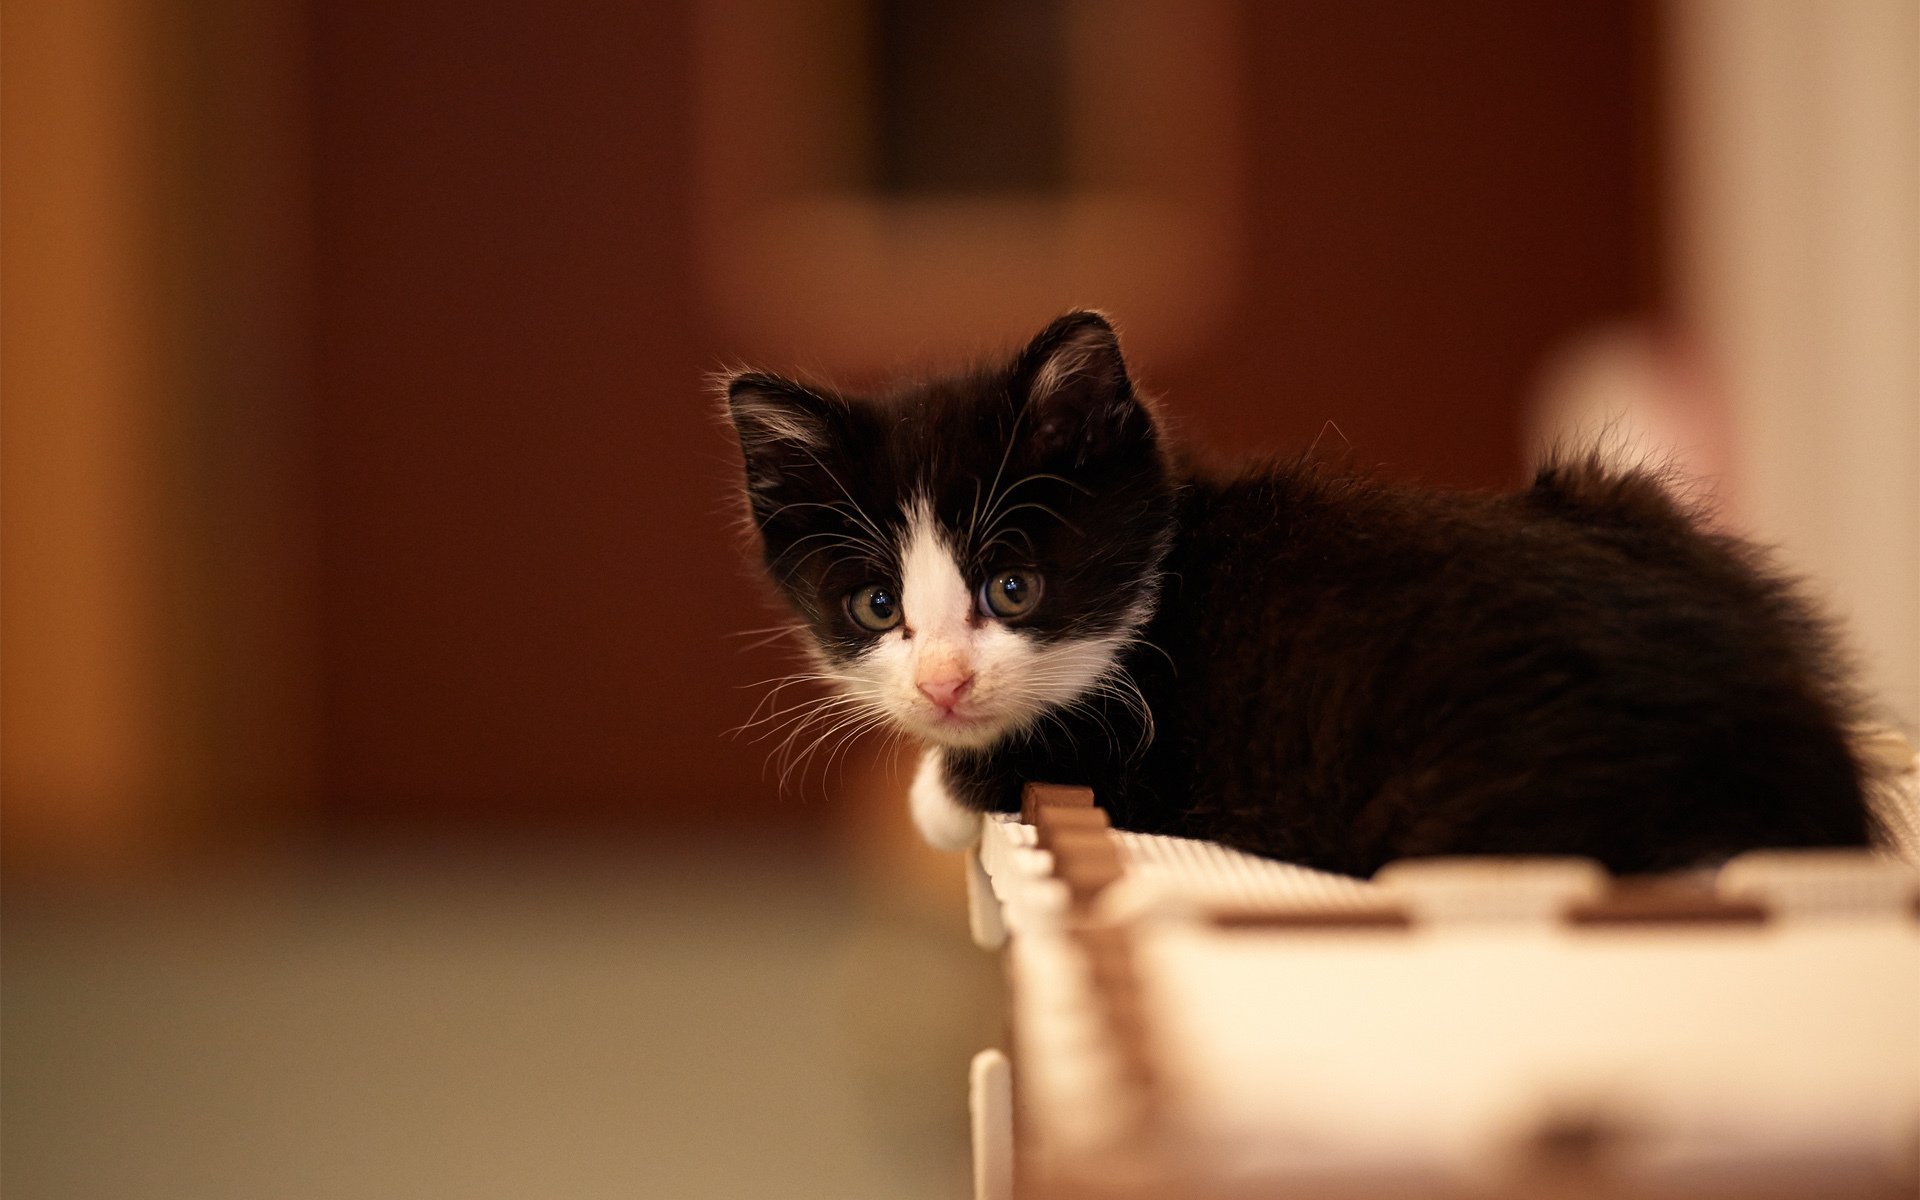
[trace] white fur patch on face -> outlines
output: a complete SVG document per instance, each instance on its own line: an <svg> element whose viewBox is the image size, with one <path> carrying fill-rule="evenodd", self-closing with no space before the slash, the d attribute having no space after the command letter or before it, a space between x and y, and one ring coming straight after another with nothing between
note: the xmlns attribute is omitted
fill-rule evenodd
<svg viewBox="0 0 1920 1200"><path fill-rule="evenodd" d="M1038 723L1049 709L1066 705L1103 683L1129 636L1123 633L1046 643L979 612L975 600L976 581L968 580L954 554L952 540L933 517L930 503L913 504L898 542L903 618L902 625L878 638L859 658L836 669L848 687L864 693L899 726L934 743L959 748L986 748L1014 731ZM949 709L931 697L960 688L958 700Z"/></svg>
<svg viewBox="0 0 1920 1200"><path fill-rule="evenodd" d="M901 550L902 594L906 626L916 639L928 643L936 654L961 650L968 638L974 607L971 591L945 536L931 514L930 506L923 501L912 508Z"/></svg>

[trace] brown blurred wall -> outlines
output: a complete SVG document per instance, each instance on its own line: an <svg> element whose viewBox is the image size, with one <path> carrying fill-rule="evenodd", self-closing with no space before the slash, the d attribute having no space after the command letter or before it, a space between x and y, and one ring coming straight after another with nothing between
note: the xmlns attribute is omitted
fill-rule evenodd
<svg viewBox="0 0 1920 1200"><path fill-rule="evenodd" d="M705 824L745 818L759 770L718 734L741 719L740 664L724 634L756 621L720 530L725 461L700 373L715 365L696 318L686 245L690 12L685 5L578 3L526 5L319 3L313 21L317 348L316 467L324 797L335 829L456 822Z"/></svg>
<svg viewBox="0 0 1920 1200"><path fill-rule="evenodd" d="M725 522L732 465L700 376L735 353L702 318L689 239L691 13L685 4L573 3L532 7L329 2L317 9L314 62L319 254L319 468L327 799L339 823L605 820L665 825L812 820L820 802L777 798L761 777L760 750L720 739L753 705L741 685L779 670L775 655L737 655L727 633L768 623L739 570ZM1206 436L1236 445L1300 448L1332 419L1359 459L1436 482L1487 486L1517 472L1518 406L1541 356L1574 333L1645 303L1641 45L1635 9L1614 2L1513 3L1247 4L1245 16L1247 287L1235 320L1189 361L1142 363L1145 374Z"/></svg>
<svg viewBox="0 0 1920 1200"><path fill-rule="evenodd" d="M4 239L4 287L0 299L0 631L0 788L7 864L110 874L205 842L210 832L280 839L311 808L314 762L307 447L305 20L294 5L253 0L11 0L4 8L0 79L0 230Z"/></svg>
<svg viewBox="0 0 1920 1200"><path fill-rule="evenodd" d="M730 532L734 464L702 375L742 353L704 302L694 250L694 4L570 1L530 6L313 0L290 55L306 104L283 125L302 167L302 371L278 396L299 439L283 505L311 568L299 595L262 594L310 635L283 689L311 688L300 762L317 830L344 840L481 831L654 833L816 829L831 811L817 788L782 798L763 774L764 748L721 737L753 710L752 682L786 669L775 652L741 653L730 633L770 623ZM1209 340L1179 360L1137 364L1190 430L1216 444L1292 450L1332 438L1394 475L1472 487L1510 482L1518 470L1519 407L1542 357L1593 324L1645 309L1658 298L1649 7L1605 1L1249 3L1233 72L1243 93L1241 293ZM9 807L47 799L9 786ZM7 339L20 332L9 292Z"/></svg>

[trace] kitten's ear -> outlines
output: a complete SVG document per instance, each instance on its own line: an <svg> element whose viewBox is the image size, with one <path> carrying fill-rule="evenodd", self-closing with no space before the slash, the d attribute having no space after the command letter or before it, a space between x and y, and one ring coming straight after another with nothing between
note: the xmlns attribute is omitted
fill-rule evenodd
<svg viewBox="0 0 1920 1200"><path fill-rule="evenodd" d="M815 459L835 442L847 413L845 403L780 376L757 372L742 372L726 379L727 410L745 455L751 477L757 468L774 470Z"/></svg>
<svg viewBox="0 0 1920 1200"><path fill-rule="evenodd" d="M1081 459L1099 453L1128 438L1152 432L1150 420L1136 399L1114 329L1101 313L1078 310L1056 319L1029 344L1016 361L1010 387L1017 402L1025 402L1035 447L1044 455L1071 448Z"/></svg>
<svg viewBox="0 0 1920 1200"><path fill-rule="evenodd" d="M759 372L740 372L725 379L725 391L729 416L750 460L759 449L789 445L818 450L826 446L831 438L835 407L833 402L790 380Z"/></svg>
<svg viewBox="0 0 1920 1200"><path fill-rule="evenodd" d="M738 436L745 459L748 488L756 500L790 482L819 471L822 457L828 454L840 438L847 415L846 403L775 375L745 371L725 379L728 415Z"/></svg>

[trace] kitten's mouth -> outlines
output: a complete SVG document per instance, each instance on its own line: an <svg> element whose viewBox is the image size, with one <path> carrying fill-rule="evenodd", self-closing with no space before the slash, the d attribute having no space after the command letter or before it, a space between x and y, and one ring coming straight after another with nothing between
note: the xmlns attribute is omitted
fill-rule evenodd
<svg viewBox="0 0 1920 1200"><path fill-rule="evenodd" d="M993 740L999 730L999 722L983 713L944 709L939 709L923 719L924 735L936 741L958 746L977 747Z"/></svg>

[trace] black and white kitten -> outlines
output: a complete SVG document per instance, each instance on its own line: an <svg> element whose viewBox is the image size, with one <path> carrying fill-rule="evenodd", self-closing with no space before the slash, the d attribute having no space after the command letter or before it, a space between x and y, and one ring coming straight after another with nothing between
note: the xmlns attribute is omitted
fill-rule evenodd
<svg viewBox="0 0 1920 1200"><path fill-rule="evenodd" d="M1862 845L1874 832L1846 729L1853 712L1824 624L1744 542L1702 531L1651 476L1578 461L1550 467L1515 495L1445 494L1390 485L1304 461L1216 476L1178 456L1135 391L1112 328L1099 314L1078 311L1058 319L1009 361L861 397L752 372L728 380L728 407L744 452L747 495L769 574L803 621L821 666L852 704L929 744L910 796L914 820L931 843L957 849L978 835L980 810L1014 810L1024 781L1089 784L1121 828L1202 838L1320 868L1365 875L1397 857L1451 853L1587 854L1619 872L1680 868L1758 847Z"/></svg>

